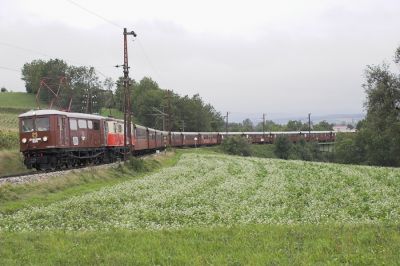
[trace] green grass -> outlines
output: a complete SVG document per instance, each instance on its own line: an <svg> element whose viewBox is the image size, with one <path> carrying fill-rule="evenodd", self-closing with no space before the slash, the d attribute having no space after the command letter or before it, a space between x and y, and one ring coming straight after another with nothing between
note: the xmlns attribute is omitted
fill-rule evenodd
<svg viewBox="0 0 400 266"><path fill-rule="evenodd" d="M0 265L30 265L34 264L59 265L209 265L335 265L343 264L352 265L396 265L400 260L400 244L399 225L337 225L333 226L319 225L249 225L245 226L206 228L190 228L178 230L146 231L133 231L123 230L104 232L84 232L10 233L0 233Z"/></svg>
<svg viewBox="0 0 400 266"><path fill-rule="evenodd" d="M0 108L0 131L12 131L17 132L18 130L18 118L19 112L8 112L2 111Z"/></svg>
<svg viewBox="0 0 400 266"><path fill-rule="evenodd" d="M274 152L274 147L276 147L272 144L252 144L251 146L252 156L256 157L265 158L277 158L277 157Z"/></svg>
<svg viewBox="0 0 400 266"><path fill-rule="evenodd" d="M47 264L166 265L274 265L347 264L352 265L397 264L400 259L400 226L398 222L400 213L400 170L392 168L370 167L230 156L219 154L212 148L205 148L178 150L175 155L147 163L135 161L115 170L89 171L70 176L28 185L7 186L0 193L0 265ZM13 219L12 230L5 230L8 218ZM40 226L43 221L48 228Z"/></svg>
<svg viewBox="0 0 400 266"><path fill-rule="evenodd" d="M0 93L0 108L6 108L21 109L28 110L36 107L36 103L35 96L34 94L25 93L21 92L9 92L5 93Z"/></svg>
<svg viewBox="0 0 400 266"><path fill-rule="evenodd" d="M155 171L161 167L174 165L177 161L180 155L175 155L169 154L166 156L152 157L143 161L146 168L140 172L135 171L128 166L113 168L105 170L99 170L93 169L82 171L74 171L68 175L55 178L44 181L17 185L8 184L0 186L0 214L9 214L17 211L21 209L36 206L46 206L50 204L65 200L74 196L77 196L96 191L102 188L115 185L134 178L139 178L148 173ZM0 159L9 156L15 160L10 160L10 164L17 161L17 155L14 151L4 152L0 154ZM19 168L14 167L16 173L20 172L27 171L22 164ZM20 169L18 172L16 169Z"/></svg>
<svg viewBox="0 0 400 266"><path fill-rule="evenodd" d="M36 108L36 104L35 95L21 92L8 92L6 93L0 93L0 130L6 131L4 130L18 131L18 115L29 110Z"/></svg>

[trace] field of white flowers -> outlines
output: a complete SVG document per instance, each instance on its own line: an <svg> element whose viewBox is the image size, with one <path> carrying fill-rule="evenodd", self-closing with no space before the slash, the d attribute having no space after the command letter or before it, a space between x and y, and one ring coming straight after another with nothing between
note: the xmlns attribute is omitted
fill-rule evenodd
<svg viewBox="0 0 400 266"><path fill-rule="evenodd" d="M110 230L122 228L133 229L156 229L201 226L227 226L245 224L330 224L395 223L400 220L400 169L342 165L269 159L247 158L223 155L185 153L181 158L177 165L139 179L135 179L81 196L75 197L43 207L29 207L12 214L0 214L0 231L75 230Z"/></svg>

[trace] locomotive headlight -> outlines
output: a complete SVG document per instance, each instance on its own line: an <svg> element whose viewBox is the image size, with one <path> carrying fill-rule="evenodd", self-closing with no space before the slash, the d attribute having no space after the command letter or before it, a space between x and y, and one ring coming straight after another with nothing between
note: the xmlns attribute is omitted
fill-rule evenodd
<svg viewBox="0 0 400 266"><path fill-rule="evenodd" d="M49 137L45 136L42 138L45 143L48 139L48 138Z"/></svg>
<svg viewBox="0 0 400 266"><path fill-rule="evenodd" d="M26 138L22 138L21 142L22 140L22 144L23 142L24 144L28 141L27 140Z"/></svg>

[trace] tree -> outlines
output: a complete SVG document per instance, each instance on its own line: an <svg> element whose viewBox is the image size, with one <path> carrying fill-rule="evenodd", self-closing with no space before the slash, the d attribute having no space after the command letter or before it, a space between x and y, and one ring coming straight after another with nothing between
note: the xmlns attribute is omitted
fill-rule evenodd
<svg viewBox="0 0 400 266"><path fill-rule="evenodd" d="M299 120L289 120L286 126L286 131L299 131L305 128L307 131L308 129L308 125L303 125L303 123Z"/></svg>
<svg viewBox="0 0 400 266"><path fill-rule="evenodd" d="M58 107L63 108L68 107L70 98L72 98L72 103L71 110L79 112L99 112L106 102L107 97L103 86L107 87L110 84L101 82L94 68L82 66L70 66L61 59L51 59L47 61L41 60L35 60L29 63L24 64L22 71L22 78L25 82L26 92L36 94L41 85L41 80L44 80L47 86L55 93L58 91L60 84L62 84L58 99ZM46 87L40 90L39 97L42 102L48 103L54 98L54 94ZM66 83L60 83L62 77L66 79Z"/></svg>
<svg viewBox="0 0 400 266"><path fill-rule="evenodd" d="M290 155L290 152L292 144L288 138L289 137L283 136L279 136L276 140L274 146L275 144L274 151L275 155L279 158L284 159L288 159Z"/></svg>
<svg viewBox="0 0 400 266"><path fill-rule="evenodd" d="M317 124L313 126L313 130L320 131L332 131L333 129L333 124L328 123L328 122L324 120L322 121Z"/></svg>
<svg viewBox="0 0 400 266"><path fill-rule="evenodd" d="M368 66L366 70L366 82L363 86L366 94L366 100L364 104L367 114L364 120L358 122L357 127L357 133L354 135L338 135L336 146L336 157L339 162L352 163L365 163L374 165L391 166L400 166L400 76L390 72L388 64L375 66ZM396 50L395 57L395 63L400 63L400 47Z"/></svg>
<svg viewBox="0 0 400 266"><path fill-rule="evenodd" d="M1 87L1 92L7 92L7 89L5 87Z"/></svg>
<svg viewBox="0 0 400 266"><path fill-rule="evenodd" d="M160 88L157 83L147 76L139 82L132 81L131 94L132 109L134 116L134 121L145 126L161 129L163 128L163 119L165 119L165 129L169 130L167 121L170 120L171 130L177 131L181 130L190 131L219 131L223 129L224 121L220 113L216 111L212 105L205 103L197 93L191 97L187 95L182 97L172 91L168 92ZM117 79L117 87L115 93L115 105L119 110L123 111L123 103L124 95L123 78ZM160 112L170 115L170 117L163 117Z"/></svg>
<svg viewBox="0 0 400 266"><path fill-rule="evenodd" d="M390 72L387 65L381 66L368 66L366 73L367 81L363 86L367 95L365 106L367 110L364 127L360 131L360 137L364 137L368 140L365 147L366 153L366 159L369 164L385 165L390 166L400 166L400 110L398 109L400 102L400 77Z"/></svg>
<svg viewBox="0 0 400 266"><path fill-rule="evenodd" d="M244 156L250 156L251 154L251 148L249 143L247 139L240 136L233 136L224 139L221 145L222 150L228 154Z"/></svg>
<svg viewBox="0 0 400 266"><path fill-rule="evenodd" d="M112 116L112 112L111 110L116 107L116 102L114 98L113 88L115 83L114 82L111 78L106 78L103 82L103 86L105 89L105 107L109 109L109 115Z"/></svg>
<svg viewBox="0 0 400 266"><path fill-rule="evenodd" d="M397 65L398 64L400 63L400 46L399 46L396 51L395 53L395 57L394 61Z"/></svg>
<svg viewBox="0 0 400 266"><path fill-rule="evenodd" d="M254 131L254 126L252 121L248 118L244 120L243 119L242 126L242 131L245 132L250 132Z"/></svg>
<svg viewBox="0 0 400 266"><path fill-rule="evenodd" d="M357 135L361 133L354 134L338 133L336 138L335 147L335 155L337 162L344 163L359 164L364 163L366 159L365 156L365 146L362 140L363 138L359 135Z"/></svg>
<svg viewBox="0 0 400 266"><path fill-rule="evenodd" d="M285 130L285 126L278 124L277 124L271 120L267 120L266 122L265 120L265 126L264 128L266 132L271 131L283 131ZM263 122L259 122L255 127L255 131L260 132L264 131L263 130Z"/></svg>

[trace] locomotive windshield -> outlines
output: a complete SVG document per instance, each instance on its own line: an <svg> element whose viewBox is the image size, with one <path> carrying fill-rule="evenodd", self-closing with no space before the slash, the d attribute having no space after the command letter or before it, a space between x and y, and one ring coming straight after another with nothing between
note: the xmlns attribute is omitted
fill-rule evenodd
<svg viewBox="0 0 400 266"><path fill-rule="evenodd" d="M25 132L40 131L48 131L49 129L49 118L47 117L39 117L35 119L33 118L28 118L22 119L22 131Z"/></svg>
<svg viewBox="0 0 400 266"><path fill-rule="evenodd" d="M28 119L23 119L22 122L22 131L25 132L29 132L34 131L34 127L33 120L32 118L26 118Z"/></svg>
<svg viewBox="0 0 400 266"><path fill-rule="evenodd" d="M43 117L41 118L36 118L35 120L36 130L39 131L48 131L49 129L49 118L47 117Z"/></svg>

